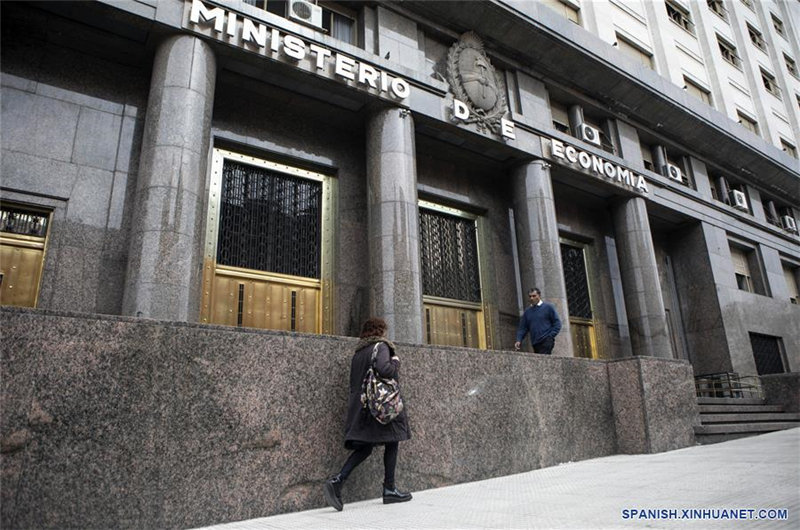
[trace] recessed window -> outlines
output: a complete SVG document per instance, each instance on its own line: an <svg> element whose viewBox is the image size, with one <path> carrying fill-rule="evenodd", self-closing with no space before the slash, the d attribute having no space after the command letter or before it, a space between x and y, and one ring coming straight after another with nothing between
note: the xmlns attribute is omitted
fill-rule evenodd
<svg viewBox="0 0 800 530"><path fill-rule="evenodd" d="M753 0L741 0L742 3L749 8L749 9L754 10Z"/></svg>
<svg viewBox="0 0 800 530"><path fill-rule="evenodd" d="M785 54L784 53L784 58L786 66L788 71L792 76L796 78L800 78L800 74L798 74L797 64L792 58Z"/></svg>
<svg viewBox="0 0 800 530"><path fill-rule="evenodd" d="M797 150L796 147L783 139L780 139L781 149L786 152L791 156L795 158L798 158Z"/></svg>
<svg viewBox="0 0 800 530"><path fill-rule="evenodd" d="M749 333L757 374L762 375L785 373L783 357L783 346L781 338L772 336L753 333Z"/></svg>
<svg viewBox="0 0 800 530"><path fill-rule="evenodd" d="M357 13L335 2L317 2L311 1L306 3L318 5L321 12L321 20L313 21L313 25L320 23L322 28L333 38L355 45L357 42L356 25ZM276 15L287 18L289 17L290 2L286 0L243 0L243 2Z"/></svg>
<svg viewBox="0 0 800 530"><path fill-rule="evenodd" d="M747 24L748 33L751 41L755 46L763 51L766 51L766 45L762 33L758 30L753 27L749 24Z"/></svg>
<svg viewBox="0 0 800 530"><path fill-rule="evenodd" d="M645 66L652 69L653 65L652 53L649 52L633 44L629 41L623 38L617 33L617 39L615 43L618 48L627 55L633 58Z"/></svg>
<svg viewBox="0 0 800 530"><path fill-rule="evenodd" d="M776 16L775 14L771 14L772 22L776 32L783 37L785 37L785 32L784 25L781 19Z"/></svg>
<svg viewBox="0 0 800 530"><path fill-rule="evenodd" d="M707 0L707 4L710 10L719 16L726 20L727 20L727 11L724 6L722 0Z"/></svg>
<svg viewBox="0 0 800 530"><path fill-rule="evenodd" d="M670 20L688 32L694 35L694 25L691 20L689 12L676 4L667 1L665 2L666 10Z"/></svg>
<svg viewBox="0 0 800 530"><path fill-rule="evenodd" d="M643 162L644 166L647 170L654 171L654 166L652 152L652 146L642 143L640 145Z"/></svg>
<svg viewBox="0 0 800 530"><path fill-rule="evenodd" d="M577 24L580 24L579 9L570 3L557 0L543 0L542 3L555 11L569 20Z"/></svg>
<svg viewBox="0 0 800 530"><path fill-rule="evenodd" d="M743 243L737 243L730 241L730 249L736 282L738 289L749 292L762 295L767 295L762 273L762 268L759 256L758 249Z"/></svg>
<svg viewBox="0 0 800 530"><path fill-rule="evenodd" d="M704 102L709 105L712 105L711 95L709 91L688 79L689 78L684 77L684 89L690 94Z"/></svg>
<svg viewBox="0 0 800 530"><path fill-rule="evenodd" d="M570 134L569 118L567 105L557 101L551 100L550 104L551 110L553 128L565 134Z"/></svg>
<svg viewBox="0 0 800 530"><path fill-rule="evenodd" d="M800 266L785 262L782 265L785 279L789 293L789 299L792 304L800 304Z"/></svg>
<svg viewBox="0 0 800 530"><path fill-rule="evenodd" d="M758 123L753 119L745 115L740 112L737 112L739 123L743 125L747 129L754 133L754 134L758 135L759 133Z"/></svg>
<svg viewBox="0 0 800 530"><path fill-rule="evenodd" d="M741 68L741 60L738 54L734 45L723 39L717 34L717 39L719 48L722 56L724 60L737 67L737 68Z"/></svg>
<svg viewBox="0 0 800 530"><path fill-rule="evenodd" d="M773 200L766 197L762 198L762 204L767 222L770 224L777 226L780 226L780 218L776 204Z"/></svg>
<svg viewBox="0 0 800 530"><path fill-rule="evenodd" d="M780 90L777 84L775 77L771 74L762 69L761 70L761 75L762 81L766 90L771 94L780 99Z"/></svg>

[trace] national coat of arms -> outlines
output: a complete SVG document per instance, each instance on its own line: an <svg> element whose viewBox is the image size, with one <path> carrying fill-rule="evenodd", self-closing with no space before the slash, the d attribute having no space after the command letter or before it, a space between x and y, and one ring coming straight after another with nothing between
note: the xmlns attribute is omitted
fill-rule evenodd
<svg viewBox="0 0 800 530"><path fill-rule="evenodd" d="M466 32L449 50L447 60L447 78L455 97L468 106L470 113L465 123L476 123L480 129L487 128L495 133L499 132L502 118L507 111L507 107L502 77L494 68L485 53L483 42L475 32Z"/></svg>

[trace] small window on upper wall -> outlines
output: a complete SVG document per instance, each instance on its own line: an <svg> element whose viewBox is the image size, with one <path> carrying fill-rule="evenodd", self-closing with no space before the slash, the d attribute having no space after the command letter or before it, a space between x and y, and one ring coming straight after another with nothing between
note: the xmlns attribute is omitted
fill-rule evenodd
<svg viewBox="0 0 800 530"><path fill-rule="evenodd" d="M780 142L782 150L794 158L798 158L798 155L796 147L787 141L781 138Z"/></svg>
<svg viewBox="0 0 800 530"><path fill-rule="evenodd" d="M690 17L690 13L683 7L669 1L665 2L666 10L670 20L688 32L694 35L694 25Z"/></svg>
<svg viewBox="0 0 800 530"><path fill-rule="evenodd" d="M771 94L780 99L781 97L780 90L774 76L765 70L761 69L760 71L763 84L766 90Z"/></svg>
<svg viewBox="0 0 800 530"><path fill-rule="evenodd" d="M652 153L652 146L642 143L640 145L643 162L645 169L652 171L655 171Z"/></svg>
<svg viewBox="0 0 800 530"><path fill-rule="evenodd" d="M800 73L799 75L796 62L790 57L784 53L784 58L787 69L790 74L794 77L800 79Z"/></svg>
<svg viewBox="0 0 800 530"><path fill-rule="evenodd" d="M560 132L566 134L571 134L568 109L567 105L551 99L550 104L553 127Z"/></svg>
<svg viewBox="0 0 800 530"><path fill-rule="evenodd" d="M574 23L580 25L579 6L569 0L562 1L560 0L542 0L542 3Z"/></svg>
<svg viewBox="0 0 800 530"><path fill-rule="evenodd" d="M617 34L617 38L614 44L617 47L624 53L648 68L653 69L653 54L639 47Z"/></svg>
<svg viewBox="0 0 800 530"><path fill-rule="evenodd" d="M329 35L338 40L355 45L357 44L357 25L356 23L358 16L357 12L344 6L334 2L321 1L317 3L322 9L322 25Z"/></svg>
<svg viewBox="0 0 800 530"><path fill-rule="evenodd" d="M357 44L356 22L357 18L357 12L335 2L300 0L243 0L243 2L276 15L323 29L331 36L336 39L353 45ZM292 4L302 4L297 6Z"/></svg>
<svg viewBox="0 0 800 530"><path fill-rule="evenodd" d="M737 111L737 115L740 123L747 129L754 133L754 134L758 135L759 133L758 123L753 119Z"/></svg>
<svg viewBox="0 0 800 530"><path fill-rule="evenodd" d="M789 291L789 299L792 304L800 304L800 265L796 265L788 262L783 262L782 266L786 283Z"/></svg>
<svg viewBox="0 0 800 530"><path fill-rule="evenodd" d="M757 248L744 244L736 243L729 241L730 249L737 286L740 290L763 295L767 295L763 280L762 269Z"/></svg>
<svg viewBox="0 0 800 530"><path fill-rule="evenodd" d="M735 46L718 35L717 36L717 40L719 49L724 60L728 62L737 68L741 69L741 60L738 54Z"/></svg>
<svg viewBox="0 0 800 530"><path fill-rule="evenodd" d="M707 0L707 4L710 10L725 20L727 20L727 11L724 6L722 0Z"/></svg>
<svg viewBox="0 0 800 530"><path fill-rule="evenodd" d="M783 37L785 37L785 32L784 25L781 19L776 16L776 15L771 13L772 22L776 32Z"/></svg>
<svg viewBox="0 0 800 530"><path fill-rule="evenodd" d="M693 82L685 76L684 79L684 89L690 94L704 102L709 105L712 105L712 101L710 91L704 88Z"/></svg>
<svg viewBox="0 0 800 530"><path fill-rule="evenodd" d="M756 47L763 51L766 51L766 45L762 33L758 30L749 24L747 24L748 33L751 41Z"/></svg>
<svg viewBox="0 0 800 530"><path fill-rule="evenodd" d="M754 10L753 0L741 0L742 3L749 8L749 9Z"/></svg>

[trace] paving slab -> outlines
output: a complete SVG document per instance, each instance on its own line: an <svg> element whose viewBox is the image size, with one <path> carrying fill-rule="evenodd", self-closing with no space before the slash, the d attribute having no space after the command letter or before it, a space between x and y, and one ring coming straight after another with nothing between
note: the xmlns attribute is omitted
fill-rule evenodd
<svg viewBox="0 0 800 530"><path fill-rule="evenodd" d="M341 513L329 507L206 527L207 530L338 529L612 529L617 528L712 529L745 528L800 529L800 427L711 445L700 445L664 453L643 455L618 455L561 465L520 474L416 492L411 502L384 506L380 498L347 504Z"/></svg>

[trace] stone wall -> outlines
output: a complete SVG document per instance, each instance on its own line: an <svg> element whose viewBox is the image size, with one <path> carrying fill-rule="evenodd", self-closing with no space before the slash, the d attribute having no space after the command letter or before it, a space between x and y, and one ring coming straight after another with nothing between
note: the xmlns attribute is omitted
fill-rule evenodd
<svg viewBox="0 0 800 530"><path fill-rule="evenodd" d="M325 506L320 483L344 462L342 424L353 338L306 335L147 320L1 308L2 398L2 520L2 528L185 528ZM607 361L401 344L402 378L414 438L401 445L397 483L413 491L526 471L560 463L626 452L654 452L693 444L692 425L696 420L691 370L687 363L648 358ZM380 451L352 475L344 490L344 502L379 497L382 474Z"/></svg>

